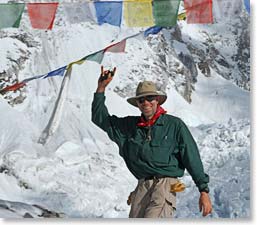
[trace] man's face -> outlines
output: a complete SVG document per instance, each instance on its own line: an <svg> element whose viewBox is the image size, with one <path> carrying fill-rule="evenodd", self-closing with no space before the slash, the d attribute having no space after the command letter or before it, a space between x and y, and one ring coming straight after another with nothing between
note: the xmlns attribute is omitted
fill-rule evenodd
<svg viewBox="0 0 257 225"><path fill-rule="evenodd" d="M138 107L145 117L148 120L152 118L156 111L158 106L158 96L153 96L149 95L151 96L145 96L138 99L137 98L137 103Z"/></svg>

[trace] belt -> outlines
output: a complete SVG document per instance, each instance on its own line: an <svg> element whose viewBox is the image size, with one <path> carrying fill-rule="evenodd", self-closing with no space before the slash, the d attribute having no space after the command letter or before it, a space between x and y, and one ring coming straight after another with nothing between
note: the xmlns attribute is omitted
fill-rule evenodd
<svg viewBox="0 0 257 225"><path fill-rule="evenodd" d="M174 177L162 175L155 175L157 176L153 176L145 177L144 179L145 181L150 180L158 180L162 178L176 178L178 177Z"/></svg>

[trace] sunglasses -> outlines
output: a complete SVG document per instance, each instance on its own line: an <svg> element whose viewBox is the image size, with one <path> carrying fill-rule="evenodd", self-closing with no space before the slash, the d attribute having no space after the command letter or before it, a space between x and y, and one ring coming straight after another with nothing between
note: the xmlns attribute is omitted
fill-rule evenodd
<svg viewBox="0 0 257 225"><path fill-rule="evenodd" d="M140 104L144 103L145 100L149 102L153 102L152 101L157 99L157 96L151 95L147 96L146 96L138 98L137 100Z"/></svg>

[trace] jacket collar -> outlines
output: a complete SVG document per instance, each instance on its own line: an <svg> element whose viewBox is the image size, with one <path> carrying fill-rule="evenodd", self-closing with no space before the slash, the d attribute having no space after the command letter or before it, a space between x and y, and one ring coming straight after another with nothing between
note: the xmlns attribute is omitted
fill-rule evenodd
<svg viewBox="0 0 257 225"><path fill-rule="evenodd" d="M164 125L165 115L166 114L164 114L160 116L156 122L155 125L159 126L163 126Z"/></svg>

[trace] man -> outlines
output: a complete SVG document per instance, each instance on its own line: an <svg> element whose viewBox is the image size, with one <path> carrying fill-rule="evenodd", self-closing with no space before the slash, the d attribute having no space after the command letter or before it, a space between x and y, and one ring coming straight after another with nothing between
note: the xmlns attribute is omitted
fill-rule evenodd
<svg viewBox="0 0 257 225"><path fill-rule="evenodd" d="M205 216L212 212L212 205L208 194L209 190L208 187L209 177L204 172L198 149L196 144L186 125L179 118L166 114L166 112L161 106L166 100L167 96L158 92L154 83L149 81L140 82L136 91L136 96L126 100L132 105L139 108L142 113L141 117L137 116L128 116L124 118L119 118L114 115L110 116L104 102L105 98L104 94L106 86L110 83L117 68L112 71L104 71L101 66L101 73L92 105L92 121L107 133L111 140L117 143L119 149L119 153L123 158L129 170L138 180L138 184L134 192L131 193L129 201L131 203L130 218L142 217L147 218L172 217L176 206L176 193L181 185L178 181L177 177L182 177L186 168L188 170L200 192L199 205L200 212Z"/></svg>

